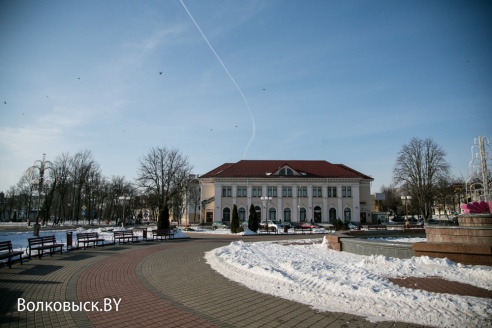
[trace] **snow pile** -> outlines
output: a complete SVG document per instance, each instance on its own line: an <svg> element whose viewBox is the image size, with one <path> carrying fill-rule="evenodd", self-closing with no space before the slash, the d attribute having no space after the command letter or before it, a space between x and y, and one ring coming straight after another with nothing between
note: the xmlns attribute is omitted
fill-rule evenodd
<svg viewBox="0 0 492 328"><path fill-rule="evenodd" d="M316 309L323 311L342 312L362 316L373 322L384 321L401 321L418 324L445 327L489 327L492 319L492 303L490 299L435 293L404 288L390 282L386 277L403 277L407 276L424 277L435 277L467 283L492 291L492 268L483 266L467 266L455 263L445 259L437 259L426 257L415 257L407 260L377 256L364 256L330 250L325 243L303 240L294 242L265 242L249 243L238 241L206 253L205 258L212 268L226 277L242 284L254 290L309 305Z"/></svg>

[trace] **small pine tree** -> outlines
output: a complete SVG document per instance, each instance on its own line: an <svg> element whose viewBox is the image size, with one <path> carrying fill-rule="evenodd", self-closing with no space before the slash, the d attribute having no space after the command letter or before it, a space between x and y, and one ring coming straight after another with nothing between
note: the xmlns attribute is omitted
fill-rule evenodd
<svg viewBox="0 0 492 328"><path fill-rule="evenodd" d="M252 231L257 232L258 228L258 222L257 213L255 208L253 204L251 204L249 211L248 225L248 229Z"/></svg>
<svg viewBox="0 0 492 328"><path fill-rule="evenodd" d="M239 223L238 212L236 204L234 204L233 207L233 209L231 223L230 228L232 233L238 233L239 231Z"/></svg>
<svg viewBox="0 0 492 328"><path fill-rule="evenodd" d="M163 205L165 206L159 212L159 218L157 224L157 229L169 229L170 224L169 219L169 209L167 205Z"/></svg>

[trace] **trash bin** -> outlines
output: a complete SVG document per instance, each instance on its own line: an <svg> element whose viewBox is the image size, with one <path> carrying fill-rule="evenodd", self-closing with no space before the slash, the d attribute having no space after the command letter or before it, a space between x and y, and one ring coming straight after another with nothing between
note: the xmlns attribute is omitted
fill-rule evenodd
<svg viewBox="0 0 492 328"><path fill-rule="evenodd" d="M288 233L289 227L290 226L284 226L284 233Z"/></svg>
<svg viewBox="0 0 492 328"><path fill-rule="evenodd" d="M143 229L142 234L142 236L143 240L147 240L147 229Z"/></svg>
<svg viewBox="0 0 492 328"><path fill-rule="evenodd" d="M361 226L359 224L357 227L357 230L361 230Z"/></svg>
<svg viewBox="0 0 492 328"><path fill-rule="evenodd" d="M72 242L73 232L69 231L66 233L67 249L67 250L72 248Z"/></svg>

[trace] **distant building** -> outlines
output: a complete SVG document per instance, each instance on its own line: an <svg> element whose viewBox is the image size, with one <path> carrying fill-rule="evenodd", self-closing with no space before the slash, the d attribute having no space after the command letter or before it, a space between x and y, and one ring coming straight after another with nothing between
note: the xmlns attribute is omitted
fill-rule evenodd
<svg viewBox="0 0 492 328"><path fill-rule="evenodd" d="M266 218L277 221L327 223L338 219L361 223L370 222L371 210L370 184L374 179L342 164L333 164L326 161L317 160L243 160L236 163L226 163L199 177L201 196L201 217L205 222L222 221L230 221L232 214L233 204L237 205L240 221L247 221L249 216L249 209L252 203L263 221Z"/></svg>

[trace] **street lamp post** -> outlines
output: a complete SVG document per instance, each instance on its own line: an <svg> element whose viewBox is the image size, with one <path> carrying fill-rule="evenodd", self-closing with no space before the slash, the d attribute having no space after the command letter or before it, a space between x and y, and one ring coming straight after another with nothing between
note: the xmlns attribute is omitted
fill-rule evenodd
<svg viewBox="0 0 492 328"><path fill-rule="evenodd" d="M405 210L406 216L405 221L405 225L408 225L408 213L407 208L408 200L409 202L412 198L411 196L405 195L400 198L404 201L405 205Z"/></svg>
<svg viewBox="0 0 492 328"><path fill-rule="evenodd" d="M35 161L33 166L28 169L25 174L31 181L37 185L38 189L38 207L36 215L36 220L33 229L33 236L39 236L39 232L40 228L39 220L41 204L41 198L43 187L46 183L45 178L45 172L48 171L52 172L53 170L51 162L46 160L46 154L43 154L43 159Z"/></svg>
<svg viewBox="0 0 492 328"><path fill-rule="evenodd" d="M267 197L265 196L260 198L262 202L263 206L265 209L265 228L268 234L269 232L268 224L268 220L267 213L268 213L267 208L268 204L271 202L272 198L273 197Z"/></svg>
<svg viewBox="0 0 492 328"><path fill-rule="evenodd" d="M122 201L123 205L122 227L125 227L125 201L130 199L130 197L126 196L121 196L120 195L119 200Z"/></svg>

